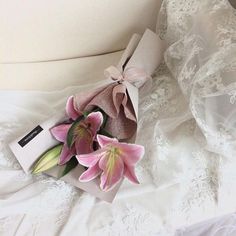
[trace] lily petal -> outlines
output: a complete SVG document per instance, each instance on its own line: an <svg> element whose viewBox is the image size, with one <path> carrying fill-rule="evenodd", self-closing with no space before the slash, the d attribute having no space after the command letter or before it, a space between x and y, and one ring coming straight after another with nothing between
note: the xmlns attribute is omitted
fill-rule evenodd
<svg viewBox="0 0 236 236"><path fill-rule="evenodd" d="M99 130L103 122L103 116L101 112L94 112L90 113L87 117L86 116L85 123L90 124L90 128L94 136L95 134L96 136L97 131Z"/></svg>
<svg viewBox="0 0 236 236"><path fill-rule="evenodd" d="M72 96L70 96L67 101L66 108L66 112L68 116L74 120L75 120L80 116L83 114L79 112L75 109L74 104L74 97Z"/></svg>
<svg viewBox="0 0 236 236"><path fill-rule="evenodd" d="M101 176L101 180L100 187L103 191L107 191L111 189L122 179L124 171L124 164L122 160L119 156L105 155L107 156L102 157L99 162L99 166L103 171L102 175Z"/></svg>
<svg viewBox="0 0 236 236"><path fill-rule="evenodd" d="M76 155L76 157L79 163L84 166L86 167L90 167L93 166L99 161L101 157L104 153L104 151L100 149L96 151L88 154L84 154Z"/></svg>
<svg viewBox="0 0 236 236"><path fill-rule="evenodd" d="M139 184L139 182L135 174L134 166L125 166L124 176L128 178L131 182L138 184Z"/></svg>
<svg viewBox="0 0 236 236"><path fill-rule="evenodd" d="M133 166L143 157L145 150L144 152L144 147L140 145L132 144L123 143L119 143L118 146L120 148L121 152L121 156L123 160L127 166Z"/></svg>
<svg viewBox="0 0 236 236"><path fill-rule="evenodd" d="M101 169L99 167L97 163L96 165L89 167L89 169L82 173L82 174L79 179L79 181L83 182L87 182L94 179L101 173Z"/></svg>
<svg viewBox="0 0 236 236"><path fill-rule="evenodd" d="M108 144L116 142L114 143L118 143L118 140L115 138L110 138L106 136L102 135L97 135L97 140L100 146L101 147L102 147Z"/></svg>
<svg viewBox="0 0 236 236"><path fill-rule="evenodd" d="M58 165L59 163L59 165L63 165L67 162L76 154L73 153L75 153L73 148L71 149L68 148L67 144L64 144L62 150L59 161Z"/></svg>
<svg viewBox="0 0 236 236"><path fill-rule="evenodd" d="M93 148L93 140L88 137L80 137L82 138L78 138L75 142L76 155L77 154L85 154L90 153L94 151Z"/></svg>
<svg viewBox="0 0 236 236"><path fill-rule="evenodd" d="M66 140L67 135L69 128L70 130L71 124L62 124L54 127L50 130L52 134L57 140L61 142L65 142Z"/></svg>

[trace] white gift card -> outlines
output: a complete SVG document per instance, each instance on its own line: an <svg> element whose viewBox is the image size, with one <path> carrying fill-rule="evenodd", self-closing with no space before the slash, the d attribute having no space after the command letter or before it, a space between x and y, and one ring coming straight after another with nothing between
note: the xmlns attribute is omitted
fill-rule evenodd
<svg viewBox="0 0 236 236"><path fill-rule="evenodd" d="M65 114L64 112L58 114L54 116L50 119L42 123L37 125L30 130L26 133L9 144L10 147L23 169L26 173L30 173L33 165L34 165L37 160L42 154L43 153L57 144L58 144L58 140L54 139L49 130L54 126L57 124L61 123L66 119Z"/></svg>

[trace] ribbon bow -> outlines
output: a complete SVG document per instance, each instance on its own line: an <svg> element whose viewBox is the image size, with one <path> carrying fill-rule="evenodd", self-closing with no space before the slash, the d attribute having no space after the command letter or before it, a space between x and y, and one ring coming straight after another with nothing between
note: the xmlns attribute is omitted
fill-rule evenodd
<svg viewBox="0 0 236 236"><path fill-rule="evenodd" d="M116 67L114 66L109 66L104 72L106 78L111 79L120 83L121 83L124 81L126 81L138 88L142 87L150 77L147 74L143 69L135 67L130 67L126 69L122 72Z"/></svg>

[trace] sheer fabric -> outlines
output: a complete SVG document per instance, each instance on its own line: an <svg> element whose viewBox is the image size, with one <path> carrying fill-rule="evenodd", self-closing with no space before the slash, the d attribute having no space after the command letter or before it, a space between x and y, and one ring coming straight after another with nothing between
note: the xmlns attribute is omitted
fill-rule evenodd
<svg viewBox="0 0 236 236"><path fill-rule="evenodd" d="M69 87L64 90L51 92L21 91L1 91L0 136L0 208L0 235L136 235L174 235L175 229L236 210L235 170L236 106L236 10L225 0L164 0L159 17L158 30L161 36L166 39L168 46L163 64L158 69L154 77L151 91L140 99L139 129L137 135L137 142L145 146L147 154L136 169L142 185L136 186L125 181L112 205L97 200L93 197L63 182L42 175L35 177L25 175L7 146L8 142L16 137L27 128L50 116L59 109L63 109L67 96L97 85L89 85L85 87Z"/></svg>

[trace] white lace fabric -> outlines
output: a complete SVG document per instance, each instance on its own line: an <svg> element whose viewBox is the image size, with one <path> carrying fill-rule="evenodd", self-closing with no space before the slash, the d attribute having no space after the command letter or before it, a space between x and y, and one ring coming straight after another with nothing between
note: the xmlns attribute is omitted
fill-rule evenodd
<svg viewBox="0 0 236 236"><path fill-rule="evenodd" d="M141 236L152 235L173 235L176 228L189 225L219 215L234 211L236 207L236 161L234 157L236 152L236 118L236 12L226 0L165 0L162 5L158 28L161 36L166 39L168 46L163 64L159 67L153 80L152 91L140 99L139 122L137 142L145 146L146 155L137 168L137 174L142 184L135 186L125 180L114 202L110 204L101 201L61 181L42 175L36 177L24 174L15 158L8 148L7 143L27 128L45 119L59 109L63 109L67 97L84 89L83 87L71 87L61 91L47 92L18 92L14 91L0 92L0 219L0 235L6 236L17 235L113 235Z"/></svg>

